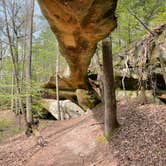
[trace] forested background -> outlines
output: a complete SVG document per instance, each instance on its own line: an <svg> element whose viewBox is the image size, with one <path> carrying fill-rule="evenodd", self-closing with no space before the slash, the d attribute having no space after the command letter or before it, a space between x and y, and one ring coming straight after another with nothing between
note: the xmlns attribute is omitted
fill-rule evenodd
<svg viewBox="0 0 166 166"><path fill-rule="evenodd" d="M122 50L127 47L132 43L138 40L148 32L141 24L133 15L133 14L137 16L150 30L164 23L166 16L166 0L123 0L119 0L117 9L116 13L118 20L118 26L112 34L113 48L113 52L114 56ZM51 31L48 24L41 14L37 3L35 3L35 9L33 31L33 40L32 63L32 84L31 93L33 96L34 101L40 98L40 90L43 83L47 81L49 77L55 74L56 55L59 55L58 44L55 37ZM25 86L26 83L25 78L25 56L27 20L27 10L26 3L21 0L6 0L6 6L7 12L8 22L10 29L11 43L15 58L15 64L17 68L21 93L21 97L24 99L26 97ZM4 11L2 6L0 6L0 99L0 109L10 109L17 111L19 108L18 103L18 95L16 92L16 85L13 70L13 65L12 58L10 52L6 29L5 27L6 21L5 23ZM60 59L60 72L64 72L65 67L66 69L66 64L62 56ZM34 104L34 110L38 110L38 105ZM101 48L99 44L98 50L100 51Z"/></svg>
<svg viewBox="0 0 166 166"><path fill-rule="evenodd" d="M71 166L75 165L96 166L119 165L123 166L136 165L153 165L164 166L166 162L166 92L166 0L40 0L0 0L0 166L27 165L35 166L40 165L62 165Z"/></svg>

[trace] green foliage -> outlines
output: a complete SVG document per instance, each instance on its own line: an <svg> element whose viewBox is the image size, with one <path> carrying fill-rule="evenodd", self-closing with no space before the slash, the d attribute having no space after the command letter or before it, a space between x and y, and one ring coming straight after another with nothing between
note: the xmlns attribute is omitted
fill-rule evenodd
<svg viewBox="0 0 166 166"><path fill-rule="evenodd" d="M116 11L118 18L118 26L117 28L112 35L113 43L113 53L116 54L123 48L127 46L134 41L138 40L140 38L146 33L147 33L144 27L132 16L128 10L128 9L132 10L149 29L152 29L157 26L166 22L165 17L166 19L166 0L119 0L118 2L117 11Z"/></svg>
<svg viewBox="0 0 166 166"><path fill-rule="evenodd" d="M42 118L43 117L43 113L42 108L43 110L42 102L41 104L39 99L38 102L37 100L35 104L35 101L32 106L32 109L33 115L37 115Z"/></svg>
<svg viewBox="0 0 166 166"><path fill-rule="evenodd" d="M107 138L103 135L98 135L100 136L96 136L98 137L96 138L99 143L103 144L107 144L108 142Z"/></svg>
<svg viewBox="0 0 166 166"><path fill-rule="evenodd" d="M14 135L21 133L21 132L25 130L22 128L21 129L18 127L13 128L11 130L11 134Z"/></svg>
<svg viewBox="0 0 166 166"><path fill-rule="evenodd" d="M55 72L55 67L56 57L59 53L58 50L58 46L57 41L50 29L48 26L47 28L38 35L34 41L33 46L33 54L32 61L33 75L34 79L37 79L37 81L47 81L51 75L53 75Z"/></svg>
<svg viewBox="0 0 166 166"><path fill-rule="evenodd" d="M32 65L33 79L37 81L38 82L43 82L48 80L50 76L54 75L55 74L56 58L59 54L58 42L57 41L54 34L52 32L48 26L43 30L41 31L35 39L33 43L33 50ZM66 65L64 60L62 56L60 56L60 68L63 69L64 69L65 65Z"/></svg>
<svg viewBox="0 0 166 166"><path fill-rule="evenodd" d="M20 128L13 125L14 124L13 121L10 121L6 119L2 119L4 120L0 120L0 141L4 140L10 136L12 136L22 132L24 130L22 127L20 130Z"/></svg>
<svg viewBox="0 0 166 166"><path fill-rule="evenodd" d="M19 57L18 65L19 73L19 78L21 86L21 96L24 104L25 102L25 97L30 94L33 96L33 101L35 101L35 103L33 107L34 112L41 112L39 111L41 107L38 105L36 105L36 101L40 99L40 91L42 91L42 85L48 80L50 76L54 75L55 71L56 57L59 53L58 48L58 44L56 39L52 32L47 24L46 23L43 29L33 36L32 65L32 81L31 90L28 94L25 92L26 86L26 82L24 78L24 56L23 58L24 52L24 46L19 47L19 50L14 50L19 52ZM11 56L7 54L3 58L2 79L0 79L0 109L9 109L11 104L11 100L17 100L18 97L15 90L14 91L14 97L11 93L12 91L12 87L16 90L16 86L15 83L12 85L13 65L12 63Z"/></svg>
<svg viewBox="0 0 166 166"><path fill-rule="evenodd" d="M11 121L4 119L2 120L0 120L0 130L4 130L6 128L10 127L12 123Z"/></svg>

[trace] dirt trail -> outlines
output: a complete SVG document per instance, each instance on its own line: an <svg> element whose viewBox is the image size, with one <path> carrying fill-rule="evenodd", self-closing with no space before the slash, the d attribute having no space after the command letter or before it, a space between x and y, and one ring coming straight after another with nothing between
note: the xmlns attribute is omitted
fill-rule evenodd
<svg viewBox="0 0 166 166"><path fill-rule="evenodd" d="M44 129L41 132L44 138L47 142L47 145L43 148L36 144L33 138L27 138L23 135L12 138L7 142L0 146L0 166L23 166L21 165L29 166L135 166L149 166L153 165L158 166L166 166L166 106L158 106L151 104L143 106L133 105L129 108L129 104L121 103L118 107L118 121L123 125L113 134L111 142L108 144L103 136L103 106L98 106L93 113L90 113L79 118L65 121L58 121L48 126Z"/></svg>

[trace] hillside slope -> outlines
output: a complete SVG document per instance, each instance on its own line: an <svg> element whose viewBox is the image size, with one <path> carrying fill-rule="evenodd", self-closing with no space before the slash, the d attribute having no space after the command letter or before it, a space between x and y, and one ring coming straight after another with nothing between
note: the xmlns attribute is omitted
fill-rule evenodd
<svg viewBox="0 0 166 166"><path fill-rule="evenodd" d="M142 166L149 166L151 165L162 166L166 165L166 106L160 106L149 104L143 106L132 103L119 103L118 108L118 120L122 126L113 134L110 144L107 143L103 136L103 106L101 105L97 106L92 112L79 118L65 121L58 121L53 124L46 127L41 132L48 144L43 148L35 144L34 138L27 138L23 135L12 138L4 144L0 146L0 166L20 166L24 165L29 166L91 166L135 166L133 165Z"/></svg>

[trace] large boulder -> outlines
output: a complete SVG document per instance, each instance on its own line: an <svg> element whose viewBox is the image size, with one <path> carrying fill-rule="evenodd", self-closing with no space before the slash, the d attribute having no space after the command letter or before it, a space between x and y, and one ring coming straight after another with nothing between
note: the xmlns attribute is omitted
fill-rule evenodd
<svg viewBox="0 0 166 166"><path fill-rule="evenodd" d="M74 118L78 117L85 113L83 109L78 106L78 105L74 103L69 100L60 100L59 103L60 103L60 107L61 115L63 118L63 119L67 119ZM44 109L50 113L58 120L59 118L59 113L57 107L57 100L51 99L43 99L42 101Z"/></svg>

